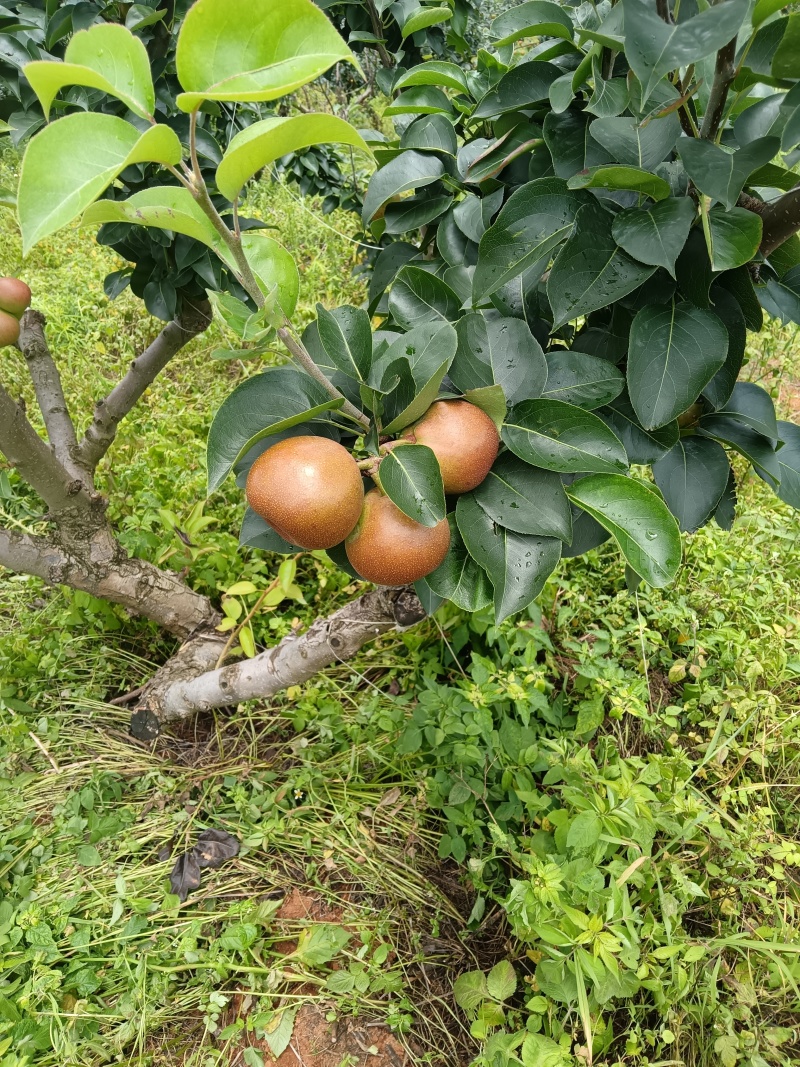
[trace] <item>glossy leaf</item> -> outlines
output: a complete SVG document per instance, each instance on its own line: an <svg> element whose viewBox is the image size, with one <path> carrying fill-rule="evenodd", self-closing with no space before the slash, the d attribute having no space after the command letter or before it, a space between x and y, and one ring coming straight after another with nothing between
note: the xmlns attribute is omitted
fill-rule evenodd
<svg viewBox="0 0 800 1067"><path fill-rule="evenodd" d="M495 292L503 285L522 274L527 268L550 254L570 233L577 211L586 201L587 194L569 191L566 181L556 178L542 178L529 183L515 191L500 211L494 223L482 236L473 285L474 299L481 300Z"/></svg>
<svg viewBox="0 0 800 1067"><path fill-rule="evenodd" d="M450 20L453 14L452 8L446 6L419 6L404 21L402 27L402 35L404 39L412 34L429 27Z"/></svg>
<svg viewBox="0 0 800 1067"><path fill-rule="evenodd" d="M781 467L772 441L743 423L721 415L714 414L702 417L697 428L699 433L713 438L735 450L752 464L756 471L777 492L781 477Z"/></svg>
<svg viewBox="0 0 800 1067"><path fill-rule="evenodd" d="M784 443L777 453L777 458L779 466L780 484L778 491L779 497L794 508L800 509L800 427L790 422L782 421L778 423L779 436Z"/></svg>
<svg viewBox="0 0 800 1067"><path fill-rule="evenodd" d="M276 302L288 319L293 313L297 303L299 291L299 275L295 259L283 245L259 231L250 231L242 234L241 240L242 246L255 277L265 295L271 295L277 286ZM230 267L236 268L228 250L224 247L225 257Z"/></svg>
<svg viewBox="0 0 800 1067"><path fill-rule="evenodd" d="M432 591L445 599L450 600L459 607L468 611L476 611L489 605L493 599L493 590L492 585L486 573L473 559L467 550L456 524L455 515L450 515L449 519L451 534L450 546L447 555L441 565L424 579Z"/></svg>
<svg viewBox="0 0 800 1067"><path fill-rule="evenodd" d="M717 284L712 289L713 313L721 319L728 333L728 348L724 364L703 390L703 395L716 410L724 407L732 393L742 367L746 350L747 330L743 313L739 304L731 292Z"/></svg>
<svg viewBox="0 0 800 1067"><path fill-rule="evenodd" d="M364 201L362 217L365 226L370 224L382 206L391 199L411 189L417 189L429 185L440 178L444 172L444 165L435 155L414 151L407 151L391 161L372 176Z"/></svg>
<svg viewBox="0 0 800 1067"><path fill-rule="evenodd" d="M653 465L653 476L681 530L687 532L694 532L701 527L711 518L727 486L731 468L724 450L717 442L699 436L688 436L680 439L666 455Z"/></svg>
<svg viewBox="0 0 800 1067"><path fill-rule="evenodd" d="M718 205L709 212L708 220L711 243L711 257L712 269L720 272L738 267L750 262L758 251L762 236L762 221L760 216L744 208L735 207L728 211Z"/></svg>
<svg viewBox="0 0 800 1067"><path fill-rule="evenodd" d="M185 91L177 97L178 107L187 112L195 110L205 100L236 102L260 102L272 100L291 92L313 80L339 61L356 61L345 43L319 8L309 0L199 0L189 10L183 22L177 44L176 63L179 82Z"/></svg>
<svg viewBox="0 0 800 1067"><path fill-rule="evenodd" d="M619 396L625 387L625 376L609 361L577 351L554 350L546 354L547 380L542 397L559 400L590 410L607 404Z"/></svg>
<svg viewBox="0 0 800 1067"><path fill-rule="evenodd" d="M777 440L780 436L772 398L762 387L750 382L737 382L728 401L718 413L750 427L767 438Z"/></svg>
<svg viewBox="0 0 800 1067"><path fill-rule="evenodd" d="M616 164L607 164L590 168L575 175L567 180L570 189L599 188L614 190L631 190L647 196L659 202L670 196L671 190L668 182L657 175L635 167Z"/></svg>
<svg viewBox="0 0 800 1067"><path fill-rule="evenodd" d="M676 260L686 242L692 224L696 216L696 207L690 197L665 199L648 208L632 208L622 211L613 218L612 235L617 244L639 262L664 268L674 277Z"/></svg>
<svg viewBox="0 0 800 1067"><path fill-rule="evenodd" d="M416 149L443 152L451 156L455 156L458 148L457 137L453 123L449 117L440 113L422 115L407 126L401 137L399 147L404 150Z"/></svg>
<svg viewBox="0 0 800 1067"><path fill-rule="evenodd" d="M187 190L177 186L156 186L135 194L126 200L101 200L86 209L81 220L83 225L98 225L106 223L126 223L169 230L199 240L224 256L220 237L210 221Z"/></svg>
<svg viewBox="0 0 800 1067"><path fill-rule="evenodd" d="M310 377L291 367L279 367L254 376L241 383L225 400L216 412L209 431L207 449L208 492L212 492L220 486L237 461L261 438L307 421L326 411L341 407L343 401L330 398L326 389Z"/></svg>
<svg viewBox="0 0 800 1067"><path fill-rule="evenodd" d="M595 205L587 205L578 212L575 221L575 231L560 251L551 269L547 285L547 291L554 317L554 328L620 299L640 286L653 272L654 268L637 263L621 250L614 240L611 232L612 216Z"/></svg>
<svg viewBox="0 0 800 1067"><path fill-rule="evenodd" d="M627 469L628 461L621 442L597 416L578 407L555 400L542 399L525 401L517 405L509 412L501 434L503 442L516 456L533 465L560 472L614 472Z"/></svg>
<svg viewBox="0 0 800 1067"><path fill-rule="evenodd" d="M547 100L550 84L563 73L556 65L544 62L528 62L512 68L500 80L496 86L488 91L478 103L472 114L471 119L495 117L509 112L525 109L538 102Z"/></svg>
<svg viewBox="0 0 800 1067"><path fill-rule="evenodd" d="M491 385L465 390L463 395L466 400L482 410L492 419L499 433L505 420L507 409L507 402L501 386L497 385Z"/></svg>
<svg viewBox="0 0 800 1067"><path fill-rule="evenodd" d="M624 14L624 47L628 62L642 85L643 102L649 97L658 83L674 68L687 66L717 51L735 37L748 12L749 0L729 0L720 8L709 8L695 16L675 24L663 21L650 0L620 0Z"/></svg>
<svg viewBox="0 0 800 1067"><path fill-rule="evenodd" d="M403 234L415 230L436 220L452 205L453 197L449 194L434 196L422 194L418 197L405 198L396 203L387 204L384 214L385 234Z"/></svg>
<svg viewBox="0 0 800 1067"><path fill-rule="evenodd" d="M288 542L275 531L257 514L248 507L245 512L240 532L239 541L240 546L260 549L260 550L286 554L299 551L299 547Z"/></svg>
<svg viewBox="0 0 800 1067"><path fill-rule="evenodd" d="M428 85L442 86L459 92L468 93L468 86L464 71L456 63L433 60L418 64L400 75L392 88L395 92L411 86Z"/></svg>
<svg viewBox="0 0 800 1067"><path fill-rule="evenodd" d="M372 362L372 332L368 314L363 309L345 305L328 312L322 305L317 304L317 322L320 342L332 366L356 381L365 382L368 377Z"/></svg>
<svg viewBox="0 0 800 1067"><path fill-rule="evenodd" d="M390 434L398 432L420 418L437 397L442 380L453 360L457 344L457 336L453 327L445 323L426 323L401 336L389 346L373 364L371 381L379 383L393 376L398 361L409 369L407 381L402 381L398 389L384 399L384 417L386 421L382 431Z"/></svg>
<svg viewBox="0 0 800 1067"><path fill-rule="evenodd" d="M543 125L543 136L552 159L552 165L556 175L561 178L569 179L581 171L613 162L611 156L590 134L590 118L588 114L569 109L560 114L550 111L545 117Z"/></svg>
<svg viewBox="0 0 800 1067"><path fill-rule="evenodd" d="M660 497L641 482L619 475L593 475L576 481L566 490L568 496L614 536L625 558L634 571L652 586L661 587L668 585L674 580L680 565L682 548L680 534L675 520Z"/></svg>
<svg viewBox="0 0 800 1067"><path fill-rule="evenodd" d="M382 489L404 514L426 527L434 527L445 517L446 511L442 477L436 456L428 446L415 444L400 444L389 452L381 461L379 473Z"/></svg>
<svg viewBox="0 0 800 1067"><path fill-rule="evenodd" d="M454 110L449 98L443 91L432 85L414 86L402 93L383 110L383 116L439 114L447 115L452 114Z"/></svg>
<svg viewBox="0 0 800 1067"><path fill-rule="evenodd" d="M493 585L496 621L500 622L528 606L541 591L546 580L557 564L561 554L561 542L556 538L520 534L496 525L470 493L459 498L456 510L456 519L459 531L470 555L487 573Z"/></svg>
<svg viewBox="0 0 800 1067"><path fill-rule="evenodd" d="M409 330L426 323L456 321L461 315L461 301L453 290L439 277L419 267L408 265L402 268L396 278L389 295L389 309L395 321L404 328Z"/></svg>
<svg viewBox="0 0 800 1067"><path fill-rule="evenodd" d="M638 312L631 327L627 376L630 399L643 427L651 430L665 425L689 408L725 361L728 345L728 334L722 322L713 314L685 303L672 303L667 306L650 306Z"/></svg>
<svg viewBox="0 0 800 1067"><path fill-rule="evenodd" d="M667 158L677 142L681 132L680 123L676 114L672 112L662 118L654 118L645 124L639 124L635 118L629 116L596 119L589 127L591 136L603 146L617 163L650 171Z"/></svg>
<svg viewBox="0 0 800 1067"><path fill-rule="evenodd" d="M743 187L751 173L771 160L777 153L780 147L779 138L764 136L735 151L727 150L708 141L697 138L683 138L677 148L687 173L699 190L708 196L719 201L729 210L734 207ZM738 0L727 0L726 6L731 5Z"/></svg>
<svg viewBox="0 0 800 1067"><path fill-rule="evenodd" d="M598 412L599 416L621 441L625 449L630 463L648 465L654 463L670 450L679 438L679 429L677 421L673 421L655 430L648 431L642 427L626 393L624 393L609 406Z"/></svg>
<svg viewBox="0 0 800 1067"><path fill-rule="evenodd" d="M526 37L538 36L557 37L571 42L574 34L573 24L569 16L560 5L546 0L527 0L529 1L506 11L492 21L489 32L496 49Z"/></svg>
<svg viewBox="0 0 800 1067"><path fill-rule="evenodd" d="M289 117L270 117L250 125L232 138L217 169L216 184L222 194L230 201L236 199L245 184L260 170L283 156L309 146L332 143L346 144L371 155L370 149L357 130L344 120L330 114L303 114Z"/></svg>
<svg viewBox="0 0 800 1067"><path fill-rule="evenodd" d="M29 143L22 164L18 195L18 210L25 254L37 243L81 215L123 170L134 163L151 162L178 164L182 155L180 143L175 133L165 125L151 126L143 133L124 120L111 115L82 112L70 115L46 126Z"/></svg>
<svg viewBox="0 0 800 1067"><path fill-rule="evenodd" d="M555 537L569 543L572 539L571 509L559 475L530 465L511 453L505 452L499 456L486 478L474 491L473 496L494 523L519 533Z"/></svg>
<svg viewBox="0 0 800 1067"><path fill-rule="evenodd" d="M26 64L25 75L38 97L47 118L54 99L63 88L69 85L81 85L112 95L123 102L132 112L148 120L155 112L155 95L147 52L141 40L123 26L110 22L95 25L72 36L66 49L63 62L37 61Z"/></svg>
<svg viewBox="0 0 800 1067"><path fill-rule="evenodd" d="M457 323L458 345L456 356L450 369L450 377L459 389L465 391L495 384L501 386L506 400L509 404L541 395L547 378L547 366L541 347L524 320L512 318L487 318L480 313L469 313Z"/></svg>

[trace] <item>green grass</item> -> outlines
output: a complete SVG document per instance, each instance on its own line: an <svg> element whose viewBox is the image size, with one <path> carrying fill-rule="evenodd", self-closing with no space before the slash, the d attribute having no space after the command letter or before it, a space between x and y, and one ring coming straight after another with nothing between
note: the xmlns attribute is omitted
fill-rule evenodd
<svg viewBox="0 0 800 1067"><path fill-rule="evenodd" d="M451 608L280 698L187 723L148 747L127 736L128 710L108 701L141 683L171 648L152 627L90 597L4 574L0 584L0 1065L238 1064L243 1041L258 1041L301 1003L314 1002L337 1018L386 1020L413 1053L411 1062L503 1066L524 1040L525 1064L584 1067L587 1027L593 1035L594 1064L781 1067L800 1062L797 814L800 786L800 564L798 518L752 476L746 476L732 534L712 526L685 540L685 565L672 588L627 593L621 559L611 545L559 567L530 615L495 627L489 612L470 618ZM258 367L209 361L220 338L216 327L179 357L122 430L101 475L129 550L182 569L195 586L216 594L241 577L263 586L277 559L236 549L242 494L231 484L204 504L210 525L193 559L165 521L165 509L184 520L204 494L204 438L213 410L239 378ZM102 276L119 264L72 230L45 244L25 265L79 422L158 328L127 294L111 305L102 294ZM251 206L288 236L301 268L301 317L311 316L315 302L360 301L352 218L341 213L319 219L284 186L260 189ZM307 601L261 618L255 636L265 644L346 600L357 587L320 558L302 560L298 580ZM243 842L238 859L209 871L183 906L168 891L173 861L206 826L228 830ZM750 372L787 404L800 373L793 331L772 328L752 347ZM40 505L12 476L0 520L38 529ZM316 920L281 919L276 904L297 886L320 902ZM17 237L8 213L0 213L0 274L19 270ZM21 358L5 350L4 381L32 402ZM286 951L304 926L316 932L318 954ZM582 989L556 973L559 954L579 963Z"/></svg>

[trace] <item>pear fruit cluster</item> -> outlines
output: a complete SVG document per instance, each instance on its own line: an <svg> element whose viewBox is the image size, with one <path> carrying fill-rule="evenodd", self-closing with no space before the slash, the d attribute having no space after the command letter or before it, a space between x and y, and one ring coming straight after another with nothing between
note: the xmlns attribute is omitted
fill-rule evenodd
<svg viewBox="0 0 800 1067"><path fill-rule="evenodd" d="M0 347L17 344L20 333L20 326L19 319L30 304L32 296L30 288L22 280L12 277L0 277Z"/></svg>
<svg viewBox="0 0 800 1067"><path fill-rule="evenodd" d="M378 585L399 586L421 579L437 568L448 553L451 531L446 518L431 529L406 516L379 487L364 493L361 469L348 450L336 442L317 436L299 436L286 439L268 448L254 463L247 477L246 494L249 506L289 543L308 549L329 549L343 542L347 558L359 576ZM498 453L500 437L489 415L463 399L435 401L421 419L405 431L392 448L414 443L429 446L439 462L446 494L468 493L484 480Z"/></svg>

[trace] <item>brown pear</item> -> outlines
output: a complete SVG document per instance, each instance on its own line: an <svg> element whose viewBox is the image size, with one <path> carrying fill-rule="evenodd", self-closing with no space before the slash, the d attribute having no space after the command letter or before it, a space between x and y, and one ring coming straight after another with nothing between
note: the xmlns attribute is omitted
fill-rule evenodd
<svg viewBox="0 0 800 1067"><path fill-rule="evenodd" d="M483 410L464 400L443 400L434 402L421 419L403 433L402 438L412 442L430 447L436 456L441 470L445 493L460 494L468 492L475 488L485 479L498 453L500 438L494 422Z"/></svg>
<svg viewBox="0 0 800 1067"><path fill-rule="evenodd" d="M0 348L9 345L13 345L17 343L20 333L20 324L17 318L7 312L0 310Z"/></svg>
<svg viewBox="0 0 800 1067"><path fill-rule="evenodd" d="M246 494L250 507L287 541L307 549L327 549L343 541L356 525L361 512L364 496L361 472L351 454L341 445L326 438L315 436L300 436L286 439L267 449L253 464L247 477Z"/></svg>
<svg viewBox="0 0 800 1067"><path fill-rule="evenodd" d="M346 554L353 567L361 577L376 584L398 586L413 582L429 574L439 566L446 556L450 541L450 528L447 520L443 519L433 528L425 527L404 514L389 498L376 488L366 493L361 518L345 544Z"/></svg>
<svg viewBox="0 0 800 1067"><path fill-rule="evenodd" d="M19 319L31 303L32 294L29 287L22 280L12 277L0 277L0 310L8 313Z"/></svg>

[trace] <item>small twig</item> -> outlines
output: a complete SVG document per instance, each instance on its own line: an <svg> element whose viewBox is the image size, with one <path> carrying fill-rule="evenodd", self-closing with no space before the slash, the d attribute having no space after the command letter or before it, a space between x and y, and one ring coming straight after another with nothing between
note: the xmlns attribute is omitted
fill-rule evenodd
<svg viewBox="0 0 800 1067"><path fill-rule="evenodd" d="M241 241L241 235L239 215L239 199L237 196L233 202L233 212L234 230L237 240Z"/></svg>
<svg viewBox="0 0 800 1067"><path fill-rule="evenodd" d="M35 744L49 762L56 773L60 773L60 769L59 766L46 747L43 743L33 731L29 731L29 735Z"/></svg>
<svg viewBox="0 0 800 1067"><path fill-rule="evenodd" d="M126 704L137 698L145 690L146 686L141 686L127 693L114 698L109 701L110 704L117 706Z"/></svg>

